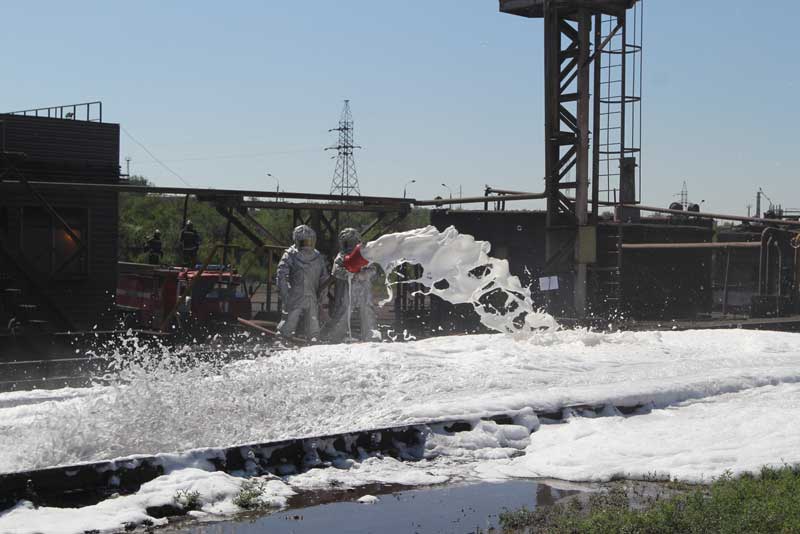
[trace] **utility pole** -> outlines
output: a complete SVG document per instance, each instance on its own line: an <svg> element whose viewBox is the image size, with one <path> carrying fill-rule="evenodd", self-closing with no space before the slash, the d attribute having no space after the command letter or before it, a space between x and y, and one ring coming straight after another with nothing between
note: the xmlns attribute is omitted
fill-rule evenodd
<svg viewBox="0 0 800 534"><path fill-rule="evenodd" d="M412 179L405 183L403 190L403 198L405 199L407 195L407 187L408 185L416 183L416 179Z"/></svg>
<svg viewBox="0 0 800 534"><path fill-rule="evenodd" d="M130 163L132 158L129 156L128 155L125 159L126 163L126 174L129 178L130 176Z"/></svg>
<svg viewBox="0 0 800 534"><path fill-rule="evenodd" d="M344 100L344 105L338 127L328 130L338 132L338 141L336 145L325 148L325 150L337 150L336 165L331 185L330 194L344 196L361 196L353 154L354 150L362 147L354 144L353 129L353 121L350 109L349 100Z"/></svg>

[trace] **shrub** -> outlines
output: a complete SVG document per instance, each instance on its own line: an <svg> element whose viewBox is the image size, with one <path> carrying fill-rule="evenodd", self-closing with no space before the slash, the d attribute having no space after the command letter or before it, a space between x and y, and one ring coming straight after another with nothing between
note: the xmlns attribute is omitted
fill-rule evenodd
<svg viewBox="0 0 800 534"><path fill-rule="evenodd" d="M198 491L192 491L178 490L173 498L175 505L186 511L196 510L200 508L200 495Z"/></svg>
<svg viewBox="0 0 800 534"><path fill-rule="evenodd" d="M240 490L234 498L232 503L240 508L246 510L252 510L264 507L264 503L261 499L265 490L265 483L260 480L247 480L243 482Z"/></svg>

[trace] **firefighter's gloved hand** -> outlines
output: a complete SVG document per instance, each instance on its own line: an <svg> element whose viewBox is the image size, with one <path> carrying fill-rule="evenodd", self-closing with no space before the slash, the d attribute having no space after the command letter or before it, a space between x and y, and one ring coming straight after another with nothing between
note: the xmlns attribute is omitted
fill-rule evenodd
<svg viewBox="0 0 800 534"><path fill-rule="evenodd" d="M355 246L352 252L344 257L344 266L350 273L359 273L363 267L370 263L361 254L361 243Z"/></svg>

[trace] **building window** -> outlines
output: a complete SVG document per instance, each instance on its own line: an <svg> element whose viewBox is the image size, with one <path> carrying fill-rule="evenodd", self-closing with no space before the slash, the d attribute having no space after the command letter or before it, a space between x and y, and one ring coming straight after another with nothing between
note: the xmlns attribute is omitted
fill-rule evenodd
<svg viewBox="0 0 800 534"><path fill-rule="evenodd" d="M21 234L21 248L30 265L40 274L66 278L88 274L88 248L87 243L88 209L74 208L54 208L60 217L68 224L80 243L74 239L60 221L43 208L37 207L24 207L23 212Z"/></svg>

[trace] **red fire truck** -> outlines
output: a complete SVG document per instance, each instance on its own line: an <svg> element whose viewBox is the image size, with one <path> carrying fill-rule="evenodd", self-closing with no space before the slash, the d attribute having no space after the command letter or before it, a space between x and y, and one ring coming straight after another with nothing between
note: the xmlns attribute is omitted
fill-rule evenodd
<svg viewBox="0 0 800 534"><path fill-rule="evenodd" d="M213 327L225 323L236 323L238 317L251 318L251 303L239 274L228 266L210 265L201 273L199 268L161 267L151 265L120 262L116 298L116 305L123 311L140 327L158 329L163 321L173 310L190 286L192 290L178 310L180 320L206 327ZM199 273L200 278L195 280Z"/></svg>

